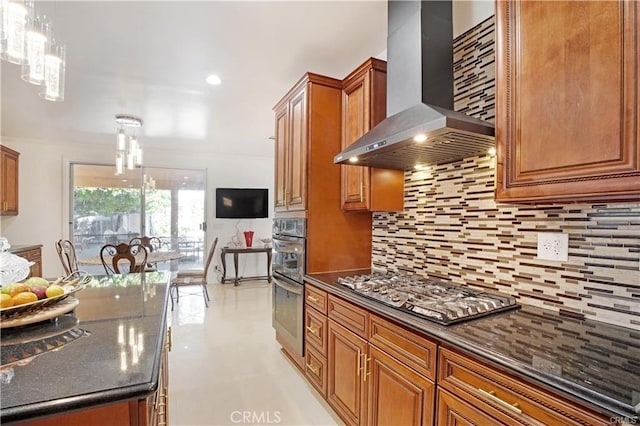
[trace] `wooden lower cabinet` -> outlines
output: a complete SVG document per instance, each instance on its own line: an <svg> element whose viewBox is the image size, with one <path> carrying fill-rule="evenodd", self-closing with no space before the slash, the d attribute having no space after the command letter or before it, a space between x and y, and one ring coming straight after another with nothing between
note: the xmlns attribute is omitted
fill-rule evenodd
<svg viewBox="0 0 640 426"><path fill-rule="evenodd" d="M334 321L329 319L328 334L328 376L327 401L348 425L366 424L366 376L362 377L363 364L367 356L367 341L351 332Z"/></svg>
<svg viewBox="0 0 640 426"><path fill-rule="evenodd" d="M609 419L574 402L529 383L490 364L411 330L307 283L305 289L307 297L305 321L306 377L347 425L440 425L530 425L535 426L550 425L597 426L610 424Z"/></svg>
<svg viewBox="0 0 640 426"><path fill-rule="evenodd" d="M473 406L467 403L462 399L453 395L442 389L438 389L437 408L437 426L473 426L500 425L505 423L500 422L494 418L485 414Z"/></svg>
<svg viewBox="0 0 640 426"><path fill-rule="evenodd" d="M481 420L488 415L492 420L491 424L528 425L584 425L607 425L611 423L608 419L553 394L522 381L515 377L498 370L488 364L452 350L440 346L438 365L438 382L439 391L446 390L478 412ZM460 402L439 394L439 405L441 398L445 400L446 408L438 406L438 425L459 424L452 421L467 411ZM472 422L463 424L477 424Z"/></svg>
<svg viewBox="0 0 640 426"><path fill-rule="evenodd" d="M369 358L366 362L364 375L368 376L368 424L377 425L411 425L416 426L433 424L435 387L434 383L370 344L369 349Z"/></svg>
<svg viewBox="0 0 640 426"><path fill-rule="evenodd" d="M327 358L315 350L312 346L308 346L305 352L305 375L310 382L322 396L326 399L327 395Z"/></svg>
<svg viewBox="0 0 640 426"><path fill-rule="evenodd" d="M332 295L328 295L327 311L328 315L326 355L327 375L326 400L347 425L433 425L434 417L435 385L432 379L435 375L435 362L436 344L369 313L365 310ZM307 333L307 361L321 366L323 359L318 353L321 343L317 335ZM314 331L320 327L322 315L309 308L306 320L311 324L316 324ZM318 390L320 374L307 374L308 379Z"/></svg>

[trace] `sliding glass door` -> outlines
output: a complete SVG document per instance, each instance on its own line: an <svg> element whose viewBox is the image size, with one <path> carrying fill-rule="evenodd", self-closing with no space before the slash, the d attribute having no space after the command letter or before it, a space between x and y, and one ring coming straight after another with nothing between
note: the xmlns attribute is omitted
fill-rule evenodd
<svg viewBox="0 0 640 426"><path fill-rule="evenodd" d="M71 228L71 240L75 243L78 259L95 259L104 244L127 242L137 236L152 236L160 238L162 245L160 250L179 251L182 256L179 260L158 264L157 268L176 270L203 265L205 241L204 223L205 219L205 192L206 173L202 170L193 170L158 168L143 168L125 171L122 175L114 176L114 166L84 164L71 164L72 219ZM95 274L104 272L103 266L81 263L80 268Z"/></svg>

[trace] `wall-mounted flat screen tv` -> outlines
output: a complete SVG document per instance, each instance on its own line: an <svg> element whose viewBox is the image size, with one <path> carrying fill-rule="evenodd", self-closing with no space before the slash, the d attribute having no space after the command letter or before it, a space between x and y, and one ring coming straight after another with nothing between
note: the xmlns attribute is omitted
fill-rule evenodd
<svg viewBox="0 0 640 426"><path fill-rule="evenodd" d="M268 218L268 189L244 188L216 188L216 218L240 219L263 218Z"/></svg>

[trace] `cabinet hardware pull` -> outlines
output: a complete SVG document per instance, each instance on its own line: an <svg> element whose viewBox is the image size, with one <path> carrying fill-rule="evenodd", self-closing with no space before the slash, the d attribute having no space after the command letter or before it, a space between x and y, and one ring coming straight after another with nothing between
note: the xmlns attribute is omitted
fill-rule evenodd
<svg viewBox="0 0 640 426"><path fill-rule="evenodd" d="M314 303L318 303L319 301L318 299L312 296L308 295L307 298L309 300Z"/></svg>
<svg viewBox="0 0 640 426"><path fill-rule="evenodd" d="M371 359L369 356L368 358L366 354L367 353L363 354L364 361L363 374L363 379L365 383L366 381L368 376L371 374L370 369L370 363ZM369 364L368 368L367 365L367 364Z"/></svg>
<svg viewBox="0 0 640 426"><path fill-rule="evenodd" d="M171 351L172 347L172 331L171 326L169 326L167 332L167 347L169 352Z"/></svg>
<svg viewBox="0 0 640 426"><path fill-rule="evenodd" d="M518 403L511 404L501 399L495 395L495 391L486 391L480 388L476 389L483 395L488 398L506 408L517 413L518 414L522 414L522 410L518 408Z"/></svg>
<svg viewBox="0 0 640 426"><path fill-rule="evenodd" d="M309 332L313 334L318 335L318 329L315 328L311 326L307 326L306 328Z"/></svg>
<svg viewBox="0 0 640 426"><path fill-rule="evenodd" d="M319 373L319 367L316 367L312 365L314 364L307 363L306 365L309 370L310 370L316 375L320 374Z"/></svg>
<svg viewBox="0 0 640 426"><path fill-rule="evenodd" d="M357 376L359 377L361 373L361 367L362 369L361 362L361 358L362 354L360 350L358 348L357 363Z"/></svg>

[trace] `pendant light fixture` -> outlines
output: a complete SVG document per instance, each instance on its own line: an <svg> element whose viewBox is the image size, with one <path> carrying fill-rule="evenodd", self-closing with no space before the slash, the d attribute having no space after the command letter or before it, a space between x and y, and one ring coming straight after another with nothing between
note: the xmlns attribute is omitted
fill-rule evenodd
<svg viewBox="0 0 640 426"><path fill-rule="evenodd" d="M44 84L45 78L45 55L48 53L50 40L50 31L48 19L44 16L36 16L30 20L27 26L27 30L25 34L26 60L22 67L22 79L27 82L38 85Z"/></svg>
<svg viewBox="0 0 640 426"><path fill-rule="evenodd" d="M44 81L40 91L39 96L47 100L54 101L64 101L65 83L66 49L66 46L57 43L53 40L44 59L45 66L44 71Z"/></svg>
<svg viewBox="0 0 640 426"><path fill-rule="evenodd" d="M123 174L125 167L130 170L141 167L142 163L142 146L138 139L137 133L143 125L143 120L133 115L123 114L119 114L115 116L118 127L115 162L116 164L116 175Z"/></svg>
<svg viewBox="0 0 640 426"><path fill-rule="evenodd" d="M26 47L26 37L28 21L33 17L33 4L31 1L15 0L2 0L2 24L3 28L2 32L3 36L2 43L0 47L0 57L8 62L20 65L25 64L27 60Z"/></svg>
<svg viewBox="0 0 640 426"><path fill-rule="evenodd" d="M66 48L59 40L55 42L50 20L44 15L40 15L36 13L33 0L0 0L0 58L8 62L21 65L21 76L24 81L42 86L39 95L46 100L55 101L63 101L65 84Z"/></svg>

